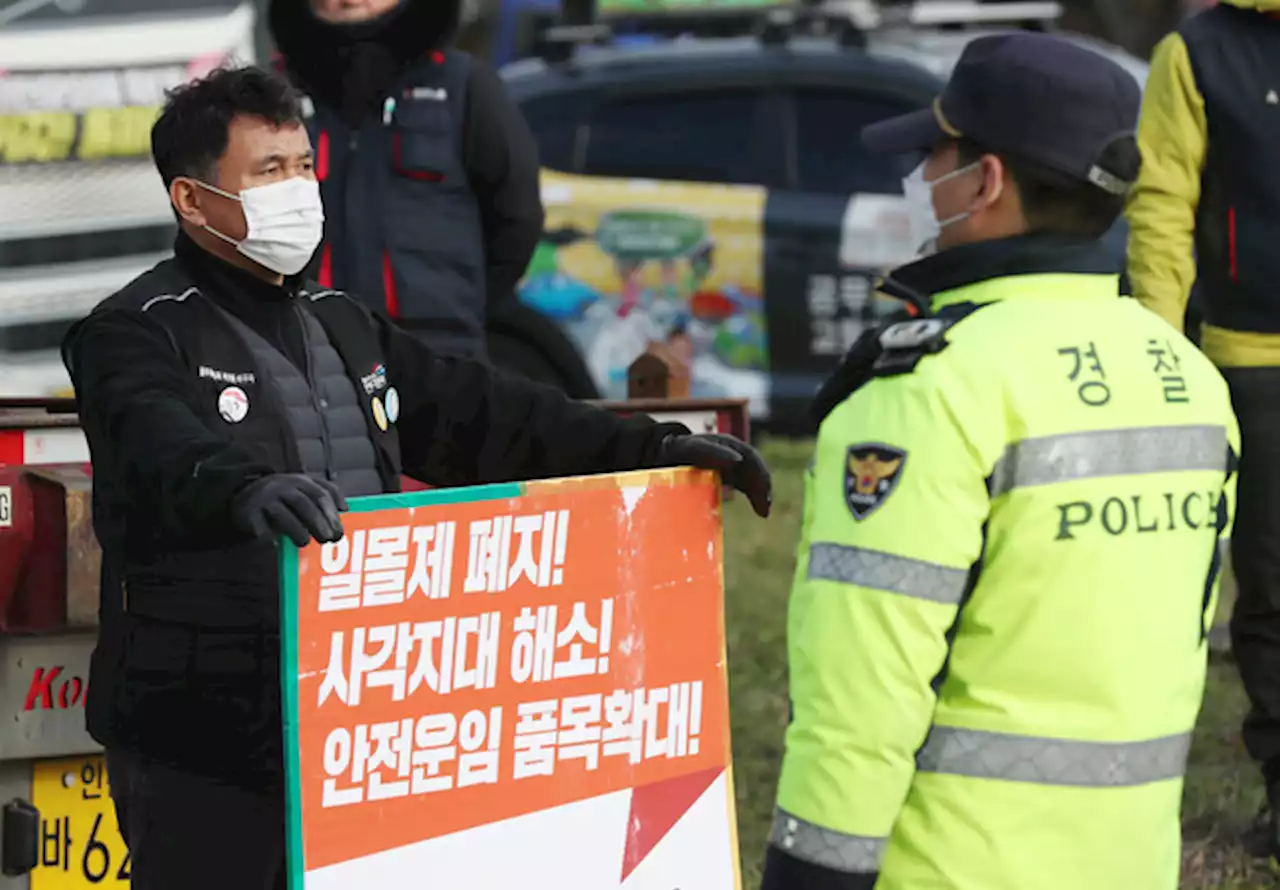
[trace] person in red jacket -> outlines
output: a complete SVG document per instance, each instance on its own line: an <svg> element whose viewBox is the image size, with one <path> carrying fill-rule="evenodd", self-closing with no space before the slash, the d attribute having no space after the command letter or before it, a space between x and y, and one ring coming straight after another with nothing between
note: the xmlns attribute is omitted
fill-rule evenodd
<svg viewBox="0 0 1280 890"><path fill-rule="evenodd" d="M307 127L317 154L317 171L326 212L325 240L316 267L319 283L355 292L442 353L484 357L487 311L512 297L543 231L536 140L494 71L465 53L447 46L459 24L461 0L270 0L269 24L289 77L310 99Z"/></svg>

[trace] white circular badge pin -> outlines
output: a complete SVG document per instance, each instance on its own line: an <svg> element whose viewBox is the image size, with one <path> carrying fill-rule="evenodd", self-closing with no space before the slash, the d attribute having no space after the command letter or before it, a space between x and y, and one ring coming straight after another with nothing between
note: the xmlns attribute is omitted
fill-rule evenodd
<svg viewBox="0 0 1280 890"><path fill-rule="evenodd" d="M372 398L371 405L374 419L379 429L385 432L388 428L387 415L385 411L381 400L376 396Z"/></svg>
<svg viewBox="0 0 1280 890"><path fill-rule="evenodd" d="M384 396L386 417L390 424L395 424L398 420L400 408L400 403L398 392L394 387L389 387Z"/></svg>
<svg viewBox="0 0 1280 890"><path fill-rule="evenodd" d="M237 386L228 386L220 394L218 400L218 412L226 422L234 424L242 422L246 417L250 407L249 399L244 390Z"/></svg>

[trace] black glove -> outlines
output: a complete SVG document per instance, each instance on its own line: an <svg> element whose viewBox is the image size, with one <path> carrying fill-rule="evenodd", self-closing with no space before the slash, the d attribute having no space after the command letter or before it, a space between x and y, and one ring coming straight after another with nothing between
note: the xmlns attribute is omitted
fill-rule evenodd
<svg viewBox="0 0 1280 890"><path fill-rule="evenodd" d="M659 446L659 466L690 466L719 472L724 482L747 496L757 516L768 517L772 501L770 473L760 454L750 445L732 436L720 434L674 434L665 438Z"/></svg>
<svg viewBox="0 0 1280 890"><path fill-rule="evenodd" d="M299 547L303 547L313 539L321 543L331 543L342 539L344 534L339 513L347 509L346 499L334 483L299 474L278 474L262 478L250 484L236 495L231 506L232 519L238 528L259 540L273 540L281 535L287 536Z"/></svg>

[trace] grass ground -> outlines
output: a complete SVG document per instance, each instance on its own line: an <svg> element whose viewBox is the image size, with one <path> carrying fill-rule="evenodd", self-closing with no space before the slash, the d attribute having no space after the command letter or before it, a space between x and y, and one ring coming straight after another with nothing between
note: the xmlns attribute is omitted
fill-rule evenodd
<svg viewBox="0 0 1280 890"><path fill-rule="evenodd" d="M767 523L756 520L741 497L726 507L726 558L727 624L737 799L745 890L757 889L787 716L785 649L785 618L802 506L802 472L810 457L809 443L775 441L766 444L766 456L775 473L774 517ZM1232 663L1216 660L1211 666L1205 704L1191 757L1184 801L1184 849L1183 890L1258 890L1280 886L1280 871L1249 859L1240 848L1239 835L1255 814L1262 797L1255 772L1244 752L1237 732L1245 703Z"/></svg>

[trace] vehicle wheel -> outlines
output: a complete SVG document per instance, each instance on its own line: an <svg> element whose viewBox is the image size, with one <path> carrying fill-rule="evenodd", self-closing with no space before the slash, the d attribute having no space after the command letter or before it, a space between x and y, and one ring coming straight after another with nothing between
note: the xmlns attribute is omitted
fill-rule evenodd
<svg viewBox="0 0 1280 890"><path fill-rule="evenodd" d="M523 342L503 336L491 336L488 343L488 351L491 362L499 368L511 372L531 381L551 386L564 391L569 390L564 377L556 366L539 350Z"/></svg>

